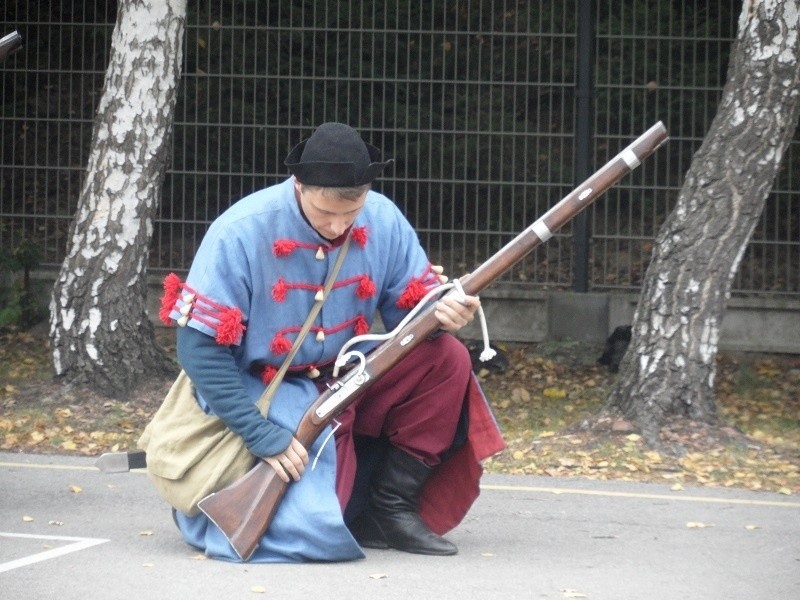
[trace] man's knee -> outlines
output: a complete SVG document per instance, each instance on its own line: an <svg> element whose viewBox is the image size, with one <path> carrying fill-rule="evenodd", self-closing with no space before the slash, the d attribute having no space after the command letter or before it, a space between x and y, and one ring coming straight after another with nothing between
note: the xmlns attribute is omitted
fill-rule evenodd
<svg viewBox="0 0 800 600"><path fill-rule="evenodd" d="M455 376L466 377L471 373L472 367L471 358L468 350L464 344L456 337L448 333L444 333L430 340L429 348L432 358L441 368L451 373Z"/></svg>

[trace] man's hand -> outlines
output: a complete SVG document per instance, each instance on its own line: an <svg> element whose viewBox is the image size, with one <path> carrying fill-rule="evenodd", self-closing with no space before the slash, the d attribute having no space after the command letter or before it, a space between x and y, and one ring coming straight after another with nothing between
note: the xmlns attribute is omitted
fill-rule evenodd
<svg viewBox="0 0 800 600"><path fill-rule="evenodd" d="M480 306L480 299L476 296L462 296L450 293L437 302L435 311L435 315L439 321L442 329L450 333L455 333L474 319L474 315Z"/></svg>
<svg viewBox="0 0 800 600"><path fill-rule="evenodd" d="M305 469L308 459L308 454L305 448L294 436L289 446L284 452L268 457L263 458L275 471L279 478L286 483L290 483L290 479L299 480Z"/></svg>

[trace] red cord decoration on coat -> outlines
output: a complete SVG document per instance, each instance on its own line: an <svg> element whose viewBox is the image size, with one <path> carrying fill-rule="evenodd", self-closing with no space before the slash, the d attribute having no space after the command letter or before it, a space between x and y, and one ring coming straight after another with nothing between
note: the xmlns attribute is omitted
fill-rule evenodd
<svg viewBox="0 0 800 600"><path fill-rule="evenodd" d="M363 335L369 332L370 326L364 315L360 314L335 326L326 328L318 327L312 327L310 331L314 333L323 332L326 336L340 332L351 327L356 335ZM293 345L285 335L292 333L297 333L302 329L299 326L283 328L275 335L269 346L272 353L278 355L287 353Z"/></svg>
<svg viewBox="0 0 800 600"><path fill-rule="evenodd" d="M273 254L277 257L286 257L290 255L298 248L302 248L316 252L321 248L326 252L330 251L331 248L315 244L288 239L281 239L275 241L273 244Z"/></svg>
<svg viewBox="0 0 800 600"><path fill-rule="evenodd" d="M377 286L368 275L362 274L336 282L333 287L334 290L356 284L355 293L360 299L365 300L375 295L377 291ZM294 282L288 282L281 276L273 286L271 292L271 297L277 302L284 302L290 290L304 290L315 294L324 288L320 286L306 283Z"/></svg>
<svg viewBox="0 0 800 600"><path fill-rule="evenodd" d="M324 252L328 252L339 246L328 247L290 239L278 239L273 244L273 254L277 257L286 257L292 254L298 248L303 248L317 252L321 247ZM369 235L369 230L367 226L354 227L351 231L351 237L354 242L363 249L366 246Z"/></svg>

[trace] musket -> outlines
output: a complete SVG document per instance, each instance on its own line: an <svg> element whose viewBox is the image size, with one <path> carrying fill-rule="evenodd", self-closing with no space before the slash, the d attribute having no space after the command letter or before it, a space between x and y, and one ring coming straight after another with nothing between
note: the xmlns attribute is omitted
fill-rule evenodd
<svg viewBox="0 0 800 600"><path fill-rule="evenodd" d="M22 38L18 32L15 31L1 38L0 39L0 62L6 59L8 55L22 47Z"/></svg>
<svg viewBox="0 0 800 600"><path fill-rule="evenodd" d="M666 129L660 121L643 134L474 271L459 280L466 295L476 295L542 243L655 151L668 137ZM367 356L360 368L352 370L337 380L314 401L303 415L295 432L295 438L308 449L329 423L355 401L362 397L372 384L439 328L440 324L435 315L435 302L422 310L390 339L383 342ZM255 467L234 483L202 499L197 505L223 533L241 559L249 559L268 527L289 484L282 481L270 465L259 460Z"/></svg>

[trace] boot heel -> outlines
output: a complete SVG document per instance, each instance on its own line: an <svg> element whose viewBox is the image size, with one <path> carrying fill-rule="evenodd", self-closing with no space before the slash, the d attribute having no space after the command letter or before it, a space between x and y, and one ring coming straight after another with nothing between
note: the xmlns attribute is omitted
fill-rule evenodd
<svg viewBox="0 0 800 600"><path fill-rule="evenodd" d="M361 547L373 549L388 549L389 545L381 528L367 512L363 512L347 525L351 533Z"/></svg>

